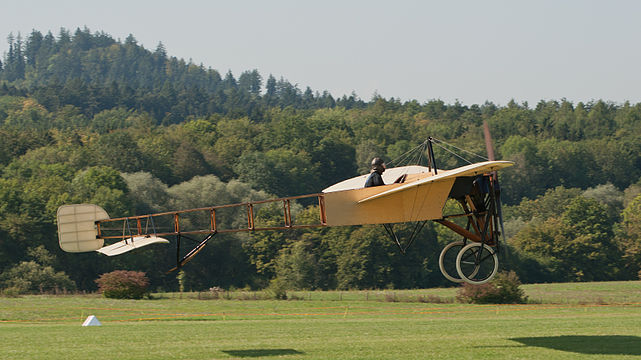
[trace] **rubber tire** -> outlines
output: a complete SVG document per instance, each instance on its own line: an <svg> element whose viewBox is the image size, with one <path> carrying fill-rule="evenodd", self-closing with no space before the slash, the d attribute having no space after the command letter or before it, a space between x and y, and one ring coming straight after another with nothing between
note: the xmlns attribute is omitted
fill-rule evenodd
<svg viewBox="0 0 641 360"><path fill-rule="evenodd" d="M460 250L456 260L456 267L458 274L462 280L470 284L477 285L486 283L492 279L496 274L498 270L498 263L499 265L498 257L493 248L483 243L483 251L482 255L485 256L485 250L491 255L482 260L482 264L477 264L475 269L468 275L465 274L461 266L461 261L463 261L463 257L468 251L472 251L474 255L480 250L475 248L481 248L481 243L475 242L467 245ZM491 273L486 277L478 279L475 276L478 275L479 269L483 266L488 266L487 261L492 260L494 264L490 264Z"/></svg>
<svg viewBox="0 0 641 360"><path fill-rule="evenodd" d="M463 248L465 243L462 241L456 241L448 244L444 247L440 254L439 259L439 268L443 276L448 280L457 283L461 283L465 281L459 277L458 278L453 276L449 274L445 268L445 261L446 253L451 250L458 245L458 249L453 250L457 252L457 256L459 251ZM456 270L456 257L454 257L454 270ZM454 276L458 276L458 270L456 275Z"/></svg>

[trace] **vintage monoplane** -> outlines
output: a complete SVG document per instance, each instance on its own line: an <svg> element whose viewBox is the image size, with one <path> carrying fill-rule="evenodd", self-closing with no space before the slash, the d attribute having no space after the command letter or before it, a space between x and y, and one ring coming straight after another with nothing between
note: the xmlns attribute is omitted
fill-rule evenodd
<svg viewBox="0 0 641 360"><path fill-rule="evenodd" d="M176 266L174 270L186 264L217 234L223 233L371 224L382 224L403 253L427 221L436 221L462 236L462 240L447 244L440 254L439 265L444 276L451 281L481 284L490 280L498 270L498 254L501 229L499 188L496 171L514 165L509 161L483 161L448 170L437 169L432 146L436 139L428 138L418 150L427 154L428 166L413 165L388 168L383 174L384 186L364 187L367 175L362 175L343 181L324 189L321 193L283 198L118 218L111 218L100 206L89 204L62 205L57 211L59 246L66 252L80 252L97 251L110 257L155 243L169 243L168 237L176 240ZM300 200L317 203L319 216L316 222L300 224L292 217L292 203ZM281 210L282 221L278 226L262 224L256 217L257 209L262 206L276 206ZM395 233L392 223L415 222L414 230L409 241L402 245ZM219 218L226 210L228 214L242 214L242 226L223 226ZM460 206L460 213L444 215L443 210L447 199L454 199ZM183 238L201 236L192 249L181 249ZM466 227L456 223L453 218L466 218Z"/></svg>

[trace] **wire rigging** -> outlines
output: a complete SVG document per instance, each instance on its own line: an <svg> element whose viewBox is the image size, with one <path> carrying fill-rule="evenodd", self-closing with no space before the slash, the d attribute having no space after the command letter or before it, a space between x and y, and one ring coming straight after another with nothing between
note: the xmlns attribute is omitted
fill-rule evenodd
<svg viewBox="0 0 641 360"><path fill-rule="evenodd" d="M440 143L454 148L459 151L475 156L486 161L489 161L489 159L483 156L465 149L460 148L452 144L446 142L442 140L434 138L431 139L433 139L435 144L465 161L471 163L471 162L450 150L439 144Z"/></svg>
<svg viewBox="0 0 641 360"><path fill-rule="evenodd" d="M416 157L416 153L417 151L420 155L424 151L428 140L425 140L424 142L413 148L400 155L395 159L392 160L388 162L388 165L393 165L391 164L400 165L407 162L408 163L413 163L406 160Z"/></svg>
<svg viewBox="0 0 641 360"><path fill-rule="evenodd" d="M390 167L398 167L405 164L416 165L421 165L421 161L425 159L425 153L427 149L427 145L430 140L429 138L417 146L405 152L389 162L387 162ZM458 153L456 151L467 154L486 161L490 161L486 157L468 150L459 147L455 145L439 139L431 138L432 143L436 145L440 148L467 163L470 164L474 163Z"/></svg>
<svg viewBox="0 0 641 360"><path fill-rule="evenodd" d="M443 146L436 143L437 146L442 149L460 159L469 164L472 164L472 162L461 156Z"/></svg>

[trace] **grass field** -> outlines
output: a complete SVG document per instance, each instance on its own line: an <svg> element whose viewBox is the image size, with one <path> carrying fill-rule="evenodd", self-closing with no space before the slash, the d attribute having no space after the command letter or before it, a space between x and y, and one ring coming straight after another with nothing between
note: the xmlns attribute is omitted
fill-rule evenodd
<svg viewBox="0 0 641 360"><path fill-rule="evenodd" d="M412 302L414 298L430 296L444 300L455 295L455 289L439 289L377 292L302 292L294 294L302 300L285 301L265 300L236 300L251 297L240 292L227 294L232 299L198 300L198 294L166 295L154 300L112 300L94 296L32 296L17 298L0 298L0 358L5 359L273 359L611 359L641 359L641 282L527 285L523 288L535 303L522 305L478 305ZM96 315L103 325L99 327L80 327L87 315Z"/></svg>

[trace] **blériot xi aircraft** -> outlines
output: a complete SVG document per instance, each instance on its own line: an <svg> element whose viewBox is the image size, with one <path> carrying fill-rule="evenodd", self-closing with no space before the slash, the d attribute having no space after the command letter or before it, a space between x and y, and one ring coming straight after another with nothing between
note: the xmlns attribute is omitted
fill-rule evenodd
<svg viewBox="0 0 641 360"><path fill-rule="evenodd" d="M427 221L435 221L462 236L462 240L453 242L444 247L439 257L439 266L443 275L450 281L482 284L492 279L498 269L499 238L502 234L500 191L496 171L514 165L509 161L493 161L493 156L488 149L490 160L467 165L449 170L437 169L432 144L438 141L430 137L420 146L419 152L427 154L428 166L412 165L388 168L382 175L386 185L364 188L367 175L357 176L326 188L321 193L282 198L118 218L111 218L100 206L89 204L62 205L57 212L59 244L63 251L82 252L97 251L110 257L155 243L170 243L166 238L176 239L176 265L172 270L180 268L190 260L217 234L231 232L246 232L349 225L383 224L389 235L404 253ZM292 216L292 203L301 199L318 204L319 216L315 223L299 224ZM257 210L265 206L278 206L282 216L282 223L277 226L261 223L256 216ZM402 246L391 224L415 222L414 230L408 242ZM234 214L243 218L241 226L222 226L221 214ZM460 213L445 215L443 211L447 199L454 199L460 206ZM183 249L183 239L199 237L192 249ZM465 218L467 223L465 227L453 222L454 218Z"/></svg>

